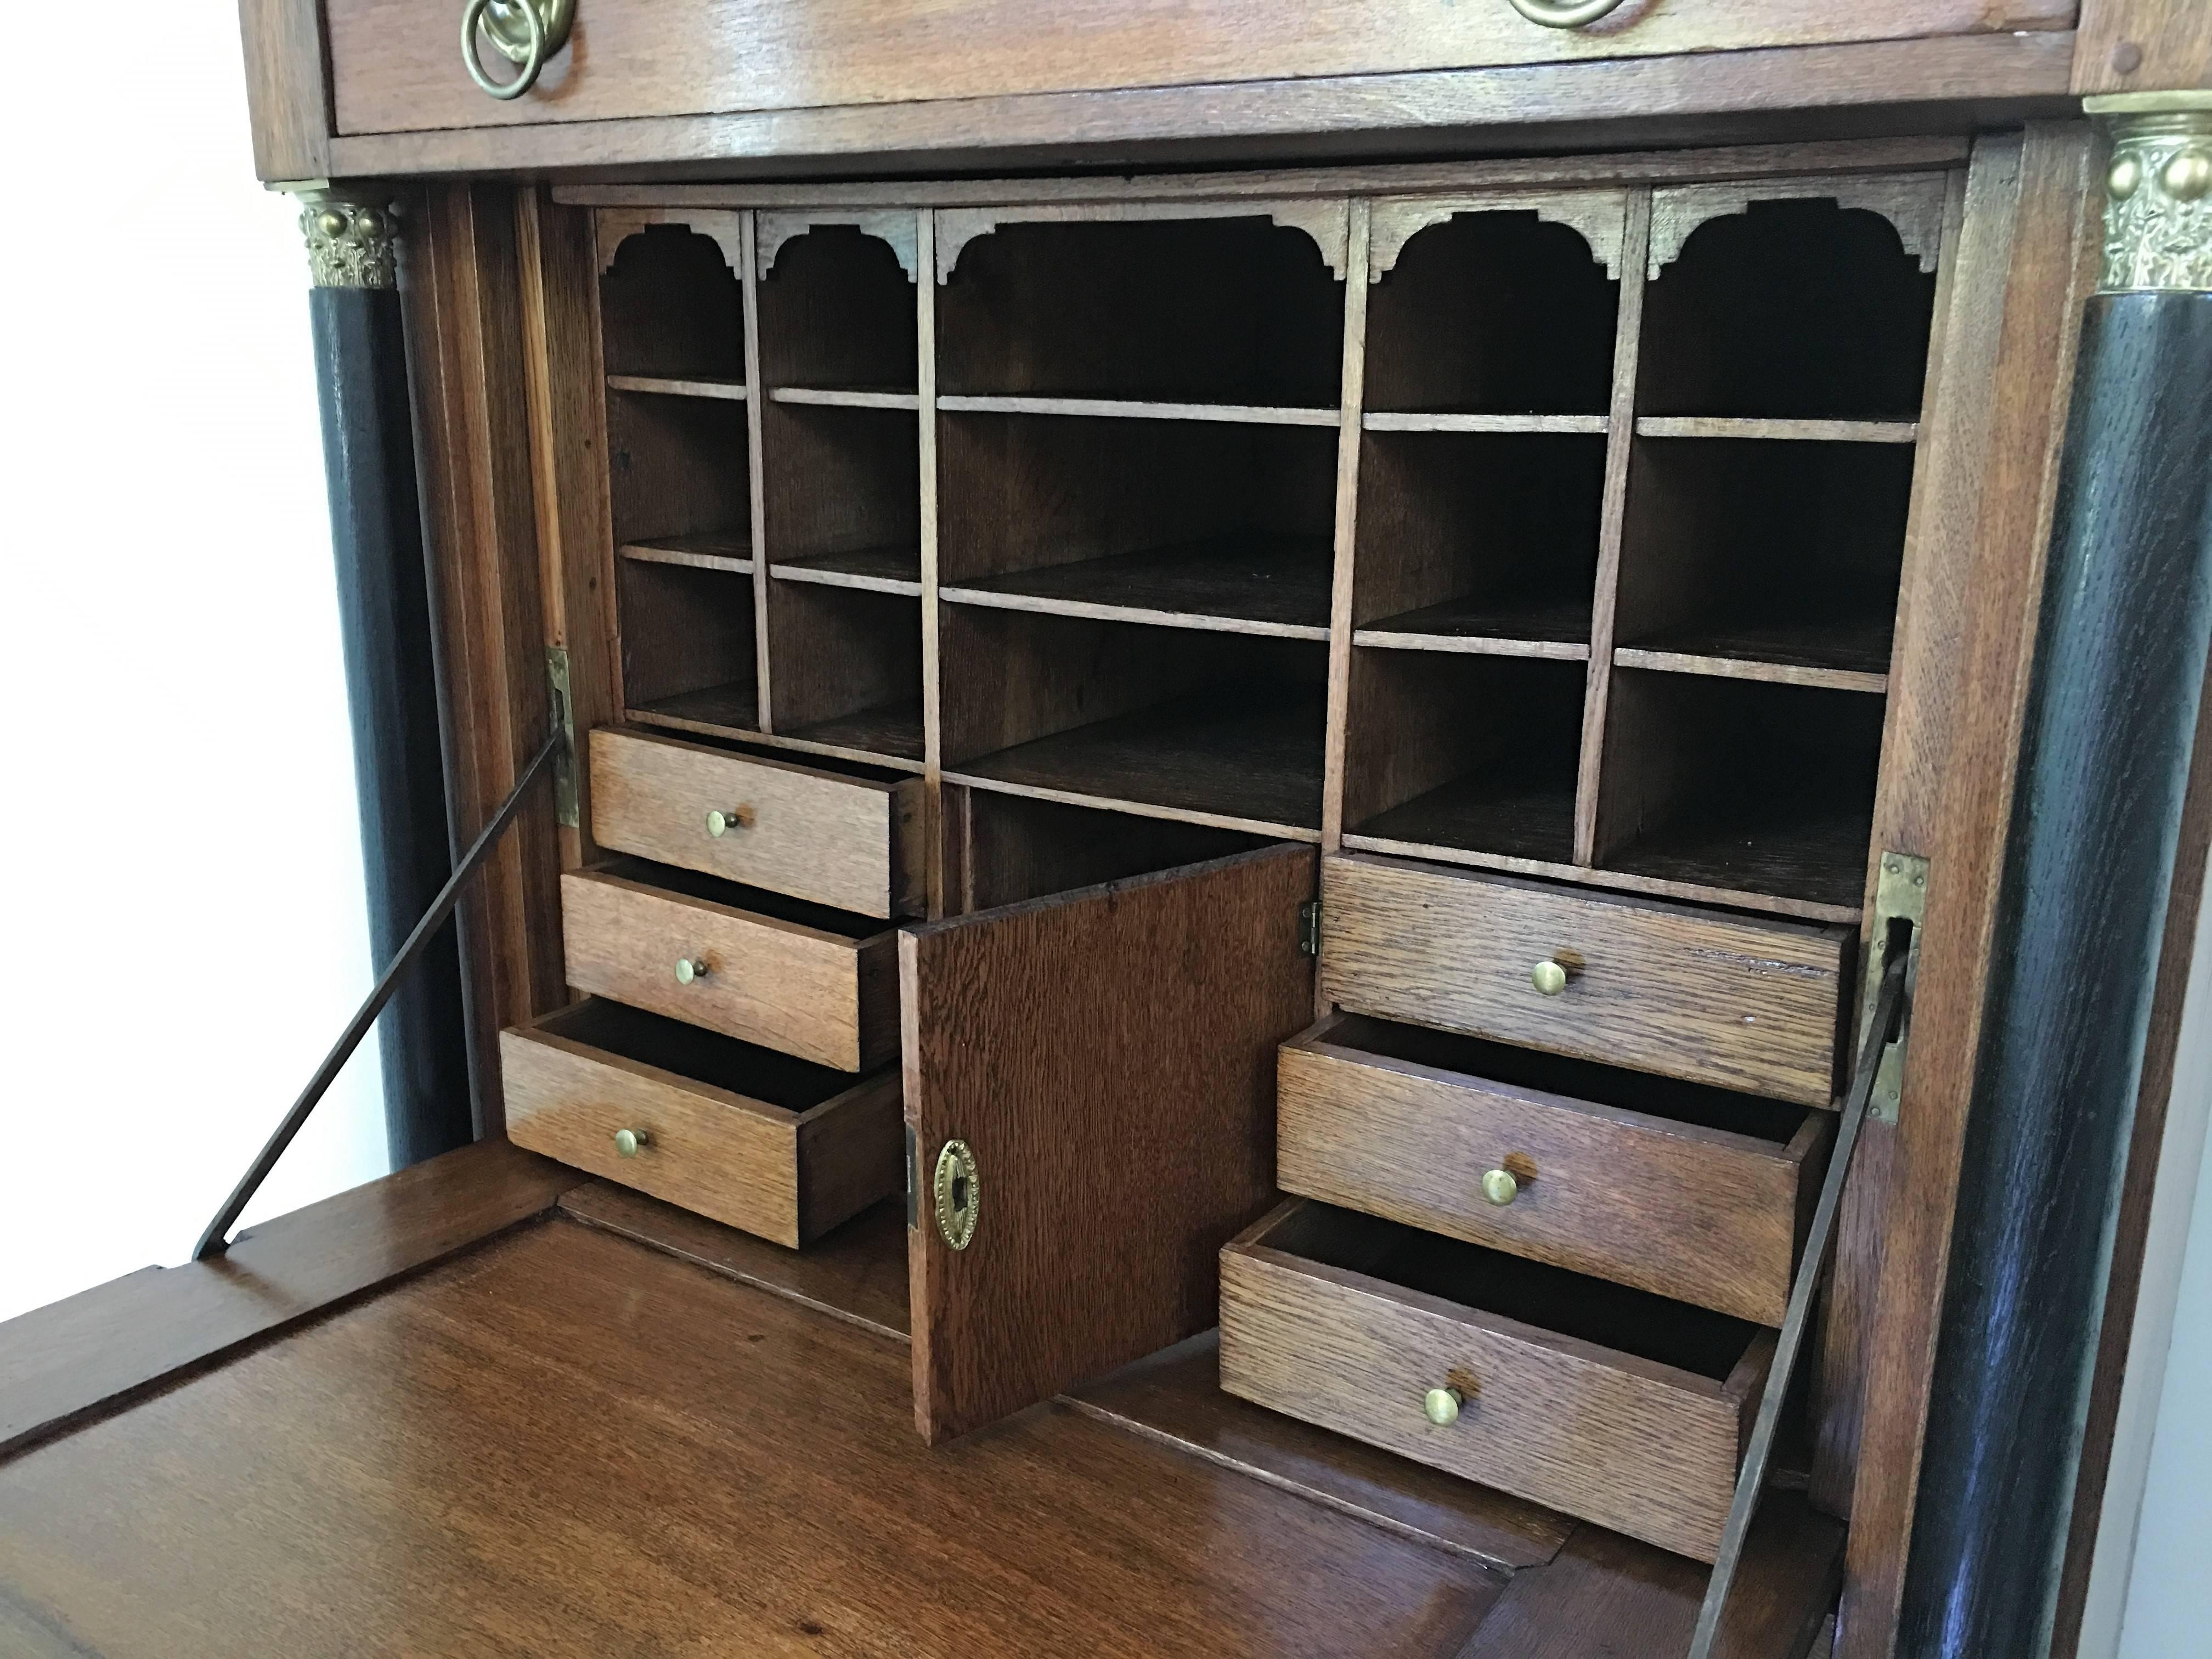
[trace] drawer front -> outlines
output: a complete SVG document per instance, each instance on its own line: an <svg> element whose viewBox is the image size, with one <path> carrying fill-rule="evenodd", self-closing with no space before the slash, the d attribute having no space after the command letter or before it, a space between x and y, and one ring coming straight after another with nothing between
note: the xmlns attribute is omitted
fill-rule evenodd
<svg viewBox="0 0 2212 1659"><path fill-rule="evenodd" d="M1772 1333L1758 1334L1737 1372L1723 1383L1476 1311L1255 1243L1267 1223L1223 1250L1219 1364L1224 1389L1256 1403L1708 1562L1717 1554L1751 1413L1772 1354ZM1463 1394L1457 1421L1439 1426L1423 1410L1428 1390L1446 1385Z"/></svg>
<svg viewBox="0 0 2212 1659"><path fill-rule="evenodd" d="M1655 1292L1770 1327L1783 1323L1799 1241L1817 1191L1833 1127L1829 1114L1808 1109L1801 1132L1785 1144L1520 1088L1332 1043L1330 1019L1279 1051L1279 1184L1285 1190ZM1486 1194L1485 1177L1501 1169L1513 1178L1501 1204Z"/></svg>
<svg viewBox="0 0 2212 1659"><path fill-rule="evenodd" d="M891 930L859 941L722 905L659 890L635 881L596 872L572 872L562 878L567 983L578 991L602 995L848 1072L872 1067L894 1057L898 1049L896 936ZM687 977L678 975L678 962L690 965Z"/></svg>
<svg viewBox="0 0 2212 1659"><path fill-rule="evenodd" d="M793 1249L898 1189L903 1178L899 1085L895 1072L863 1080L844 1093L804 1113L793 1113L560 1036L557 1017L501 1033L501 1055L508 1135L517 1145ZM646 1138L634 1157L618 1152L615 1136L625 1128Z"/></svg>
<svg viewBox="0 0 2212 1659"><path fill-rule="evenodd" d="M592 835L602 846L871 916L886 918L918 912L922 895L921 781L918 777L890 783L635 732L600 730L591 733ZM719 836L708 829L709 812L723 814L726 824Z"/></svg>
<svg viewBox="0 0 2212 1659"><path fill-rule="evenodd" d="M1362 855L1323 860L1322 977L1324 997L1348 1009L1811 1105L1831 1104L1851 935L1845 928L1756 918ZM1540 963L1558 963L1569 975L1563 989L1548 996L1536 988L1532 973Z"/></svg>
<svg viewBox="0 0 2212 1659"><path fill-rule="evenodd" d="M571 45L553 58L532 94L498 102L472 85L459 56L459 0L352 0L327 8L337 131L350 134L1395 72L1922 37L2069 26L2075 0L1862 0L1818 5L1802 0L1629 0L1601 25L1572 30L1538 26L1498 0L1323 0L1299 8L1293 28L1264 0L1086 0L1043 8L1006 0L579 0ZM496 58L487 68L504 81L514 67Z"/></svg>

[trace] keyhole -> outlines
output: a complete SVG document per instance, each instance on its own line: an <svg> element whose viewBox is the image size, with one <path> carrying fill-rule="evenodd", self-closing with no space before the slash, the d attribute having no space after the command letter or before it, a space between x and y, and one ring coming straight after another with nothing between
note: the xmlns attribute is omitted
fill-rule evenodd
<svg viewBox="0 0 2212 1659"><path fill-rule="evenodd" d="M952 1206L956 1212L965 1212L968 1201L968 1180L964 1175L955 1175L951 1186L951 1198Z"/></svg>

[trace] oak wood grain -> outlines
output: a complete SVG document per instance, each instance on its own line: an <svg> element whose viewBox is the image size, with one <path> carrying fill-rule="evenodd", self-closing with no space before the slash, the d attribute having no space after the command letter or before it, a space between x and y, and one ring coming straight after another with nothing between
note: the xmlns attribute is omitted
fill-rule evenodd
<svg viewBox="0 0 2212 1659"><path fill-rule="evenodd" d="M239 15L246 61L246 81L256 176L265 181L307 180L325 176L330 170L331 97L325 73L321 9L313 0L240 0Z"/></svg>
<svg viewBox="0 0 2212 1659"><path fill-rule="evenodd" d="M657 736L602 730L591 733L590 752L595 787L593 834L605 846L729 879L879 918L910 914L921 908L921 787L917 781L809 767ZM739 815L742 808L752 815L717 838L704 828L708 811Z"/></svg>
<svg viewBox="0 0 2212 1659"><path fill-rule="evenodd" d="M974 1240L957 1252L940 1237L925 1198L909 1240L916 1425L932 1443L989 1423L1089 1376L1183 1338L1212 1322L1218 1292L1213 1253L1273 1195L1273 1048L1310 1018L1311 967L1297 949L1298 907L1313 891L1312 852L1280 847L904 930L900 939L906 1102L923 1183L947 1139L964 1139L977 1158L980 1200Z"/></svg>
<svg viewBox="0 0 2212 1659"><path fill-rule="evenodd" d="M151 1267L0 1324L0 1455L7 1455L128 1401L146 1387L288 1328L316 1311L426 1266L544 1212L579 1179L573 1172L502 1140L487 1139L245 1230L222 1255L167 1270Z"/></svg>
<svg viewBox="0 0 2212 1659"><path fill-rule="evenodd" d="M1634 1067L1814 1106L1830 1106L1850 936L1843 928L1698 911L1684 906L1349 854L1324 860L1322 975L1325 995L1347 1009ZM1529 983L1534 964L1550 958L1570 969L1563 994L1542 996Z"/></svg>
<svg viewBox="0 0 2212 1659"><path fill-rule="evenodd" d="M2077 94L2136 93L2166 90L2200 90L2212 86L2212 12L2190 0L2081 0L2071 88Z"/></svg>
<svg viewBox="0 0 2212 1659"><path fill-rule="evenodd" d="M501 1036L507 1113L517 1143L795 1249L897 1188L902 1178L897 1074L888 1071L855 1081L836 1072L607 1002L586 1001ZM632 1130L641 1143L632 1158L619 1154L614 1136Z"/></svg>
<svg viewBox="0 0 2212 1659"><path fill-rule="evenodd" d="M1440 1276L1455 1290L1482 1299L1473 1303L1395 1282L1407 1252L1427 1248L1423 1236L1345 1212L1292 1200L1222 1250L1222 1386L1244 1397L1707 1561L1719 1546L1744 1437L1743 1399L1757 1393L1773 1347L1772 1334L1705 1314L1713 1328L1659 1358L1590 1336L1567 1334L1527 1322L1526 1304L1567 1313L1560 1290L1533 1290L1514 1300L1512 1313L1489 1311L1506 1259L1476 1250ZM1657 1301L1650 1310L1613 1307L1585 1280L1580 1291L1597 1305L1577 1321L1603 1328L1617 1320L1668 1318L1676 1335L1692 1324L1691 1310ZM1433 1425L1422 1409L1426 1391L1449 1384L1466 1395L1457 1422ZM1700 1350L1703 1372L1682 1368L1692 1349Z"/></svg>
<svg viewBox="0 0 2212 1659"><path fill-rule="evenodd" d="M639 860L623 860L562 877L562 918L568 981L574 990L605 996L842 1070L860 1071L890 1060L897 1048L896 942L894 933L851 915L711 880L704 882ZM693 963L694 978L681 981L674 970L678 959Z"/></svg>
<svg viewBox="0 0 2212 1659"><path fill-rule="evenodd" d="M1825 1114L1575 1065L1528 1060L1513 1050L1341 1015L1326 1019L1279 1050L1278 1182L1285 1190L1659 1293L1771 1327L1782 1323L1802 1232L1802 1194L1822 1174L1831 1126ZM1519 1191L1503 1206L1484 1197L1483 1176L1499 1168L1514 1176ZM1486 1063L1514 1080L1482 1075Z"/></svg>
<svg viewBox="0 0 2212 1659"><path fill-rule="evenodd" d="M864 1659L956 1650L981 1659L1075 1651L1104 1659L1432 1659L1462 1644L1503 1587L1504 1574L1055 1407L950 1454L924 1449L906 1420L903 1347L597 1231L561 1222L531 1230L0 1469L0 1607L107 1659L223 1659L240 1654L525 1654L550 1659L669 1651Z"/></svg>
<svg viewBox="0 0 2212 1659"><path fill-rule="evenodd" d="M532 94L504 104L483 96L456 63L449 16L437 0L360 0L331 16L330 46L337 131L353 134L516 124L568 123L690 113L1346 75L1807 46L2022 29L2062 29L2073 20L2074 0L1870 0L1850 9L1808 9L1787 0L1738 0L1729 5L1640 9L1602 27L1565 31L1535 27L1503 7L1435 11L1409 3L1322 6L1294 33L1240 0L1039 14L996 0L963 0L955 9L914 3L869 7L848 0L793 15L765 3L714 6L698 0L586 13Z"/></svg>

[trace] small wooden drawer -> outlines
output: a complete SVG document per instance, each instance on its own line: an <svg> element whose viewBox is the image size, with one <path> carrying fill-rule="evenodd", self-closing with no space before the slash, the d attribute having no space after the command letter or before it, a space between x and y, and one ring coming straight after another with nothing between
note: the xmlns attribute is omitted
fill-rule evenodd
<svg viewBox="0 0 2212 1659"><path fill-rule="evenodd" d="M886 770L825 761L802 765L759 754L625 730L600 729L590 735L592 836L604 847L879 919L916 914L923 899L922 780ZM712 832L709 814L720 815L721 834Z"/></svg>
<svg viewBox="0 0 2212 1659"><path fill-rule="evenodd" d="M896 933L871 919L642 860L622 858L562 878L567 981L573 987L850 1073L887 1062L898 1052Z"/></svg>
<svg viewBox="0 0 2212 1659"><path fill-rule="evenodd" d="M507 1134L516 1144L681 1206L704 1216L795 1249L902 1187L903 1176L901 1091L895 1069L861 1079L618 1003L590 1000L501 1034ZM620 1153L617 1136L625 1130L640 1138L634 1156Z"/></svg>
<svg viewBox="0 0 2212 1659"><path fill-rule="evenodd" d="M1738 1320L1324 1204L1291 1200L1223 1249L1219 1360L1223 1388L1253 1401L1708 1562L1716 1556L1745 1441L1775 1349L1775 1333ZM1457 1420L1438 1425L1424 1409L1430 1390L1459 1391Z"/></svg>
<svg viewBox="0 0 2212 1659"><path fill-rule="evenodd" d="M1798 1250L1826 1164L1835 1121L1830 1113L1358 1016L1332 1015L1279 1050L1279 1185L1291 1192L1624 1284L1767 1326L1782 1324Z"/></svg>
<svg viewBox="0 0 2212 1659"><path fill-rule="evenodd" d="M1853 933L1843 927L1758 917L1364 854L1323 860L1321 970L1324 997L1344 1008L1810 1105L1831 1104ZM1546 995L1534 981L1540 963L1557 963L1567 975L1563 990Z"/></svg>

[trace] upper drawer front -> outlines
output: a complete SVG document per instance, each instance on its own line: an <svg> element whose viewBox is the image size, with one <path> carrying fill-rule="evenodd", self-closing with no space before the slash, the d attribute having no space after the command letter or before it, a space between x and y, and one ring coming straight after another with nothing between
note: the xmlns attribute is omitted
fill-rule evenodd
<svg viewBox="0 0 2212 1659"><path fill-rule="evenodd" d="M1322 978L1325 997L1347 1009L1607 1062L1812 1106L1831 1103L1850 935L1846 929L1718 913L1522 880L1362 856L1323 860ZM1568 972L1564 989L1547 996L1533 983L1533 970L1548 961Z"/></svg>
<svg viewBox="0 0 2212 1659"><path fill-rule="evenodd" d="M555 58L531 94L500 103L472 85L459 58L460 0L347 0L327 8L337 131L347 134L1391 72L1919 37L2070 25L2075 0L1629 0L1604 21L1575 30L1538 27L1500 0L1322 0L1298 8L1292 27L1267 0L1077 0L1054 7L985 0L579 0L571 45ZM499 58L486 66L499 80L512 78L514 66Z"/></svg>
<svg viewBox="0 0 2212 1659"><path fill-rule="evenodd" d="M721 750L678 739L600 729L591 733L592 836L601 845L744 884L881 918L915 913L921 906L921 782L918 778L887 782ZM710 833L708 814L721 814L724 833Z"/></svg>
<svg viewBox="0 0 2212 1659"><path fill-rule="evenodd" d="M858 939L652 887L605 870L572 872L562 877L562 916L568 983L576 990L608 997L842 1070L854 1071L890 1060L897 1051L896 933L889 930Z"/></svg>
<svg viewBox="0 0 2212 1659"><path fill-rule="evenodd" d="M1773 1328L1783 1323L1801 1235L1825 1164L1833 1120L1826 1111L1745 1102L1729 1128L1498 1082L1383 1050L1369 1020L1335 1015L1279 1050L1279 1183L1285 1190L1630 1285ZM1652 1084L1647 1089L1692 1092L1687 1085ZM1485 1190L1493 1170L1511 1177Z"/></svg>

